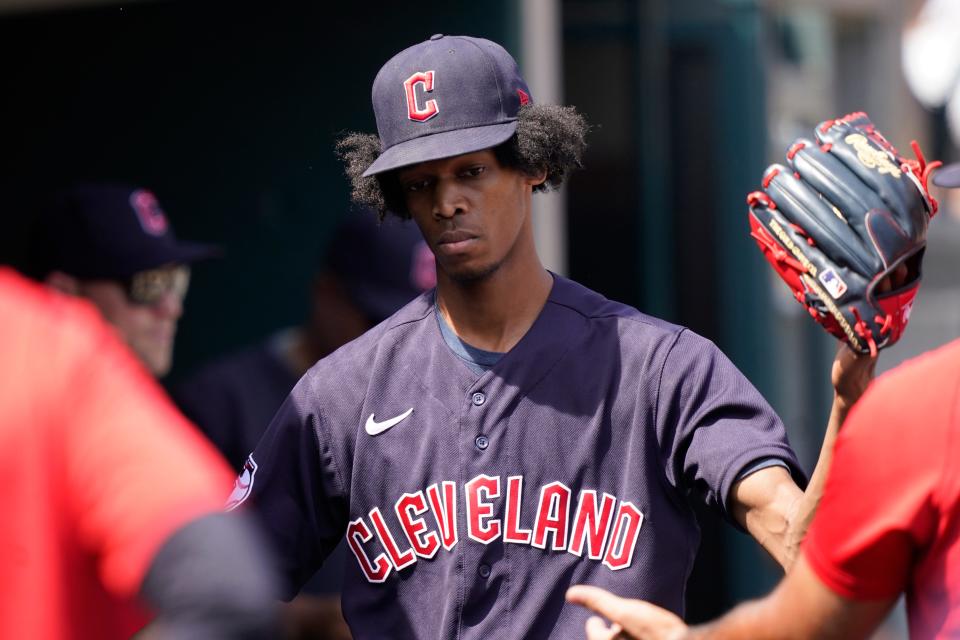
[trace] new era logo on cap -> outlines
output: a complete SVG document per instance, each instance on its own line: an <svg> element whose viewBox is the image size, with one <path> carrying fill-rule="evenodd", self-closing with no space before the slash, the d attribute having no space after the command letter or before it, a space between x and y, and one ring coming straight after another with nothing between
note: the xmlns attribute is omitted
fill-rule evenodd
<svg viewBox="0 0 960 640"><path fill-rule="evenodd" d="M500 45L485 39L462 36L446 36L438 34L397 54L381 68L374 82L372 96L378 131L384 153L363 173L368 176L414 164L468 153L497 146L510 138L516 130L517 117L521 106L532 102L529 89L520 74L515 60Z"/></svg>

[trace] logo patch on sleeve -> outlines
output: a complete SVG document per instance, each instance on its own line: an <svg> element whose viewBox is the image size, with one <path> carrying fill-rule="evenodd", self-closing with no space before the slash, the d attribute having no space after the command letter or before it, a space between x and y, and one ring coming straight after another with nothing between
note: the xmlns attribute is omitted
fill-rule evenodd
<svg viewBox="0 0 960 640"><path fill-rule="evenodd" d="M827 268L820 273L818 278L832 297L838 300L847 290L847 286L832 268Z"/></svg>
<svg viewBox="0 0 960 640"><path fill-rule="evenodd" d="M236 480L234 487L228 499L225 507L226 511L232 511L244 502L249 496L252 490L256 471L258 467L251 454L245 462L242 472Z"/></svg>

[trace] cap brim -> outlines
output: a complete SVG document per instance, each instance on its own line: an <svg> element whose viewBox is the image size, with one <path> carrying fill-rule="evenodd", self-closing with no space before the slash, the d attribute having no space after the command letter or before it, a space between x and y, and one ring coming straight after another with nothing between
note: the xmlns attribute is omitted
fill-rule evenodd
<svg viewBox="0 0 960 640"><path fill-rule="evenodd" d="M128 277L138 272L153 269L172 264L191 264L222 256L223 252L220 246L191 242L177 241L173 244L159 245L141 254L135 259L128 262L123 270L118 270L114 273L108 273L96 274L101 277Z"/></svg>
<svg viewBox="0 0 960 640"><path fill-rule="evenodd" d="M960 188L960 163L955 163L937 170L933 174L933 183L938 186L944 188Z"/></svg>
<svg viewBox="0 0 960 640"><path fill-rule="evenodd" d="M414 164L451 157L482 150L496 146L508 140L516 131L517 121L437 133L412 139L395 145L383 152L362 175L366 177Z"/></svg>
<svg viewBox="0 0 960 640"><path fill-rule="evenodd" d="M175 258L171 261L186 264L198 262L214 258L222 257L223 251L220 246L199 243L178 241L174 250Z"/></svg>

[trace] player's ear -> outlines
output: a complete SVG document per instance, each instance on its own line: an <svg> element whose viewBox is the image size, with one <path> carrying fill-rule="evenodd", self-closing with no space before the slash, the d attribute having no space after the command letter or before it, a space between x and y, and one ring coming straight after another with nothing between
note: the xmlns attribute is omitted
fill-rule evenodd
<svg viewBox="0 0 960 640"><path fill-rule="evenodd" d="M526 181L529 186L534 187L541 185L547 180L547 169L543 168L526 174Z"/></svg>
<svg viewBox="0 0 960 640"><path fill-rule="evenodd" d="M49 273L44 280L45 284L53 289L65 294L74 296L79 295L80 284L78 279L68 274L56 270Z"/></svg>

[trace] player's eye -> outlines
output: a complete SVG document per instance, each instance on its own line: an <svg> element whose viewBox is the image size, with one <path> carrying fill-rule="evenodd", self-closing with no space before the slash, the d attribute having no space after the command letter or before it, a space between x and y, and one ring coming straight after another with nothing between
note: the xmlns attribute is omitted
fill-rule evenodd
<svg viewBox="0 0 960 640"><path fill-rule="evenodd" d="M462 174L467 177L477 177L481 175L485 171L485 167L481 165L477 165L479 166L474 166L467 169Z"/></svg>
<svg viewBox="0 0 960 640"><path fill-rule="evenodd" d="M420 179L418 180L411 180L403 182L402 185L403 190L407 192L416 192L421 191L428 186L428 181L425 179Z"/></svg>

